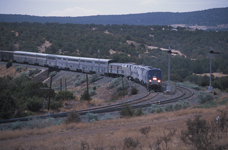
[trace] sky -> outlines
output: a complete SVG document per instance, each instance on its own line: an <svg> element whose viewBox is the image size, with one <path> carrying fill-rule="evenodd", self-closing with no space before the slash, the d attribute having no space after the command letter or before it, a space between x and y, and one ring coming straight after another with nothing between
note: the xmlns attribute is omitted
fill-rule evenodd
<svg viewBox="0 0 228 150"><path fill-rule="evenodd" d="M186 12L202 10L214 8L219 8L228 7L228 0L0 0L0 14L21 14L25 15L46 16L70 16L74 17L81 16L107 15L133 14L141 13L154 12Z"/></svg>

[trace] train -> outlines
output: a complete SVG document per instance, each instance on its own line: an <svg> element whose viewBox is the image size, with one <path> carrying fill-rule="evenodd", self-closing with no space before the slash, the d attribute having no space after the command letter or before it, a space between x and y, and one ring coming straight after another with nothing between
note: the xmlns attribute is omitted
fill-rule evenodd
<svg viewBox="0 0 228 150"><path fill-rule="evenodd" d="M112 59L89 58L85 57L80 57L61 55L47 54L43 53L39 53L20 51L12 51L0 50L0 61L12 61L18 63L24 63L32 65L36 65L48 67L52 67L60 69L64 69L74 71L86 73L94 73L102 75L111 76L123 76L134 81L146 86L147 90L151 90L151 89L160 91L162 87L162 77L163 75L161 69L148 66L139 65L128 63L119 63Z"/></svg>

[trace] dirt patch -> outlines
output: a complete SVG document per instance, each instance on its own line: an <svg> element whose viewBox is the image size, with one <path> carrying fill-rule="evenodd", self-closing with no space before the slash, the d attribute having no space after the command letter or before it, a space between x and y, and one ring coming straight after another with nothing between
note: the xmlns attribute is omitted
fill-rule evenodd
<svg viewBox="0 0 228 150"><path fill-rule="evenodd" d="M50 42L45 40L45 43L43 45L39 46L38 47L40 53L42 53L46 51L47 50L45 49L49 47L53 44L51 43Z"/></svg>
<svg viewBox="0 0 228 150"><path fill-rule="evenodd" d="M17 76L16 75L15 67L13 66L7 69L5 66L1 65L0 66L0 77L8 76L13 77Z"/></svg>
<svg viewBox="0 0 228 150"><path fill-rule="evenodd" d="M218 73L212 73L212 75L218 78L223 77L224 77L228 76L228 74ZM205 73L203 74L196 74L194 75L201 76L205 76L205 75L209 77L210 77L210 73Z"/></svg>

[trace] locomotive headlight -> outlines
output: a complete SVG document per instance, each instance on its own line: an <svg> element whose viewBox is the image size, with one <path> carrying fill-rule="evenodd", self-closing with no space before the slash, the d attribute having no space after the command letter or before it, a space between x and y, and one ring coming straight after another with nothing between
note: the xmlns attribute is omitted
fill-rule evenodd
<svg viewBox="0 0 228 150"><path fill-rule="evenodd" d="M157 78L155 77L153 77L153 80L157 80Z"/></svg>
<svg viewBox="0 0 228 150"><path fill-rule="evenodd" d="M150 82L152 82L151 78L149 81Z"/></svg>
<svg viewBox="0 0 228 150"><path fill-rule="evenodd" d="M160 81L162 80L158 80L158 83L162 82Z"/></svg>

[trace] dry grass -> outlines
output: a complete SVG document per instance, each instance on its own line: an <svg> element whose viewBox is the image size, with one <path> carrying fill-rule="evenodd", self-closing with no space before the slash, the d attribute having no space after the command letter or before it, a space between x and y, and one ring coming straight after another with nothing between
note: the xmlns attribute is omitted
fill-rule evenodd
<svg viewBox="0 0 228 150"><path fill-rule="evenodd" d="M212 120L219 114L218 109L223 110L228 110L228 105L224 105L216 108L206 109L195 109L189 108L184 110L172 112L163 113L152 115L152 114L140 117L127 118L123 118L112 120L107 120L99 121L91 123L73 123L68 125L64 124L57 126L40 129L23 130L7 131L0 131L0 141L1 149L70 149L81 149L82 144L88 145L90 149L101 148L108 149L112 147L118 149L122 149L124 146L124 138L131 138L135 141L138 141L139 144L137 148L148 149L155 147L158 139L166 135L175 128L176 132L175 134L171 139L167 146L171 149L188 149L180 140L181 130L187 129L185 123L188 119L193 119L195 115L202 115L202 119ZM151 129L147 137L140 132L140 129L147 126L149 126ZM164 147L165 145L164 141L159 145Z"/></svg>

